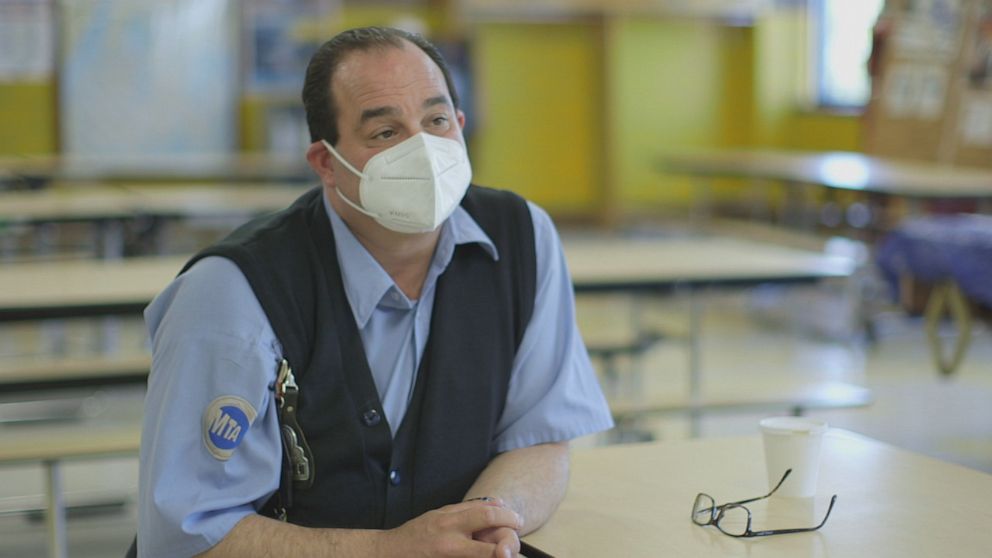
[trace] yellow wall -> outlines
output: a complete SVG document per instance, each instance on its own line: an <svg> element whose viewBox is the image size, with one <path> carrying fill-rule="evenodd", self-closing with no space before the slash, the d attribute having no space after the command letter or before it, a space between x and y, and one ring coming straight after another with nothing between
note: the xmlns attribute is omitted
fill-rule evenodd
<svg viewBox="0 0 992 558"><path fill-rule="evenodd" d="M761 17L752 27L727 27L705 20L634 16L607 16L588 23L527 24L523 23L486 24L475 27L476 67L484 126L477 131L473 154L479 180L515 189L556 213L583 211L598 217L609 211L681 210L692 202L693 185L686 178L660 173L658 160L664 152L698 148L743 147L777 147L797 149L857 150L860 125L857 118L799 110L805 39L805 13L785 7ZM740 188L732 184L716 190L731 195Z"/></svg>
<svg viewBox="0 0 992 558"><path fill-rule="evenodd" d="M861 122L860 115L842 114L834 114L823 112L794 112L789 119L789 138L788 147L800 150L831 150L856 151L860 149Z"/></svg>
<svg viewBox="0 0 992 558"><path fill-rule="evenodd" d="M721 29L720 43L721 57L720 61L723 78L723 88L721 92L720 117L722 126L721 147L746 147L752 145L753 141L755 120L755 92L754 88L755 78L754 32L752 27L728 27Z"/></svg>
<svg viewBox="0 0 992 558"><path fill-rule="evenodd" d="M515 190L525 196L560 213L589 212L600 203L603 166L602 138L603 130L603 109L600 54L601 35L596 26L587 24L493 24L481 25L474 30L474 61L476 78L478 126L471 148L476 182Z"/></svg>
<svg viewBox="0 0 992 558"><path fill-rule="evenodd" d="M56 97L54 86L50 83L0 83L0 155L49 154L57 151Z"/></svg>
<svg viewBox="0 0 992 558"><path fill-rule="evenodd" d="M754 67L754 134L752 144L764 147L788 147L796 139L789 134L789 122L800 103L799 92L802 78L800 74L801 60L805 55L802 31L804 26L803 11L796 9L781 9L758 18L753 31Z"/></svg>
<svg viewBox="0 0 992 558"><path fill-rule="evenodd" d="M805 11L787 6L765 14L748 27L725 27L709 21L635 18L613 20L607 74L617 94L610 96L611 126L615 131L610 147L616 151L611 185L619 185L619 206L629 209L662 208L669 212L685 210L693 201L694 187L688 179L659 172L657 157L664 152L701 148L766 147L806 150L858 150L861 120L856 116L801 110L807 44ZM712 192L719 197L739 198L740 184L719 180Z"/></svg>
<svg viewBox="0 0 992 558"><path fill-rule="evenodd" d="M725 92L720 28L699 20L679 20L620 17L608 22L607 80L612 144L605 147L611 152L612 170L609 184L618 200L617 205L622 209L646 204L668 203L686 197L685 188L659 180L659 156L666 151L720 145L723 128L720 109Z"/></svg>

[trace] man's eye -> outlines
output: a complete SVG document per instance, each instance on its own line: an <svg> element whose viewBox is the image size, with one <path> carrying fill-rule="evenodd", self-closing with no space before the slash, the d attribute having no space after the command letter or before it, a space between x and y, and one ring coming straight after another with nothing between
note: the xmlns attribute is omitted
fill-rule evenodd
<svg viewBox="0 0 992 558"><path fill-rule="evenodd" d="M444 116L438 116L440 117L435 117L432 122L434 126L443 126L447 124L448 120L448 118Z"/></svg>
<svg viewBox="0 0 992 558"><path fill-rule="evenodd" d="M395 135L395 132L392 130L385 130L375 135L374 137L378 139L389 139Z"/></svg>

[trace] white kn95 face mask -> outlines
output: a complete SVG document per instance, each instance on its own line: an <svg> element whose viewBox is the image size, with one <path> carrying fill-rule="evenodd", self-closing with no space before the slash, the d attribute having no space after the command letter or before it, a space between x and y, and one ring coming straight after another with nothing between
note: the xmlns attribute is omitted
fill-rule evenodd
<svg viewBox="0 0 992 558"><path fill-rule="evenodd" d="M359 205L346 197L336 188L337 194L343 201L358 211L372 218L385 228L402 233L421 233L436 230L458 205L466 192L472 176L471 166L465 149L458 141L421 132L371 157L361 172L345 160L326 140L322 140L326 148L350 171L360 178L359 191Z"/></svg>

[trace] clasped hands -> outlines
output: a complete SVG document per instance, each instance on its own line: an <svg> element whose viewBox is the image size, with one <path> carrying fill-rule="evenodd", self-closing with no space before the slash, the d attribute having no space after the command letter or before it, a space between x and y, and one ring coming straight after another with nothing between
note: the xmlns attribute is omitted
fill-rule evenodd
<svg viewBox="0 0 992 558"><path fill-rule="evenodd" d="M409 521L388 533L394 544L389 546L407 550L406 556L493 558L512 558L517 556L520 550L519 531L524 525L523 518L505 505L500 498L485 497L472 499L427 512Z"/></svg>

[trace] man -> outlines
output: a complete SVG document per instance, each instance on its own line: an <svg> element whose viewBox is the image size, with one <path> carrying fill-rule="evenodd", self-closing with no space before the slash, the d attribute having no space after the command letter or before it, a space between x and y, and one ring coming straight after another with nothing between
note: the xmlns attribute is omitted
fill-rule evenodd
<svg viewBox="0 0 992 558"><path fill-rule="evenodd" d="M474 186L461 132L465 121L441 55L421 37L391 29L369 28L346 31L321 46L309 64L303 95L312 142L306 158L323 183L282 212L251 222L214 247L201 252L145 312L154 347L141 450L138 552L140 556L513 556L519 551L519 537L541 526L564 496L568 471L568 439L610 428L612 422L575 324L571 284L553 225L543 211L511 194Z"/></svg>

